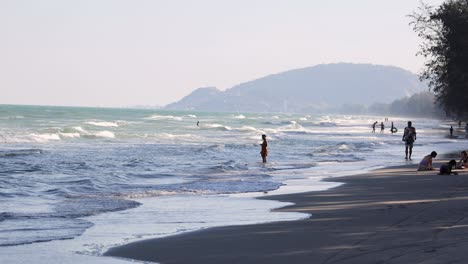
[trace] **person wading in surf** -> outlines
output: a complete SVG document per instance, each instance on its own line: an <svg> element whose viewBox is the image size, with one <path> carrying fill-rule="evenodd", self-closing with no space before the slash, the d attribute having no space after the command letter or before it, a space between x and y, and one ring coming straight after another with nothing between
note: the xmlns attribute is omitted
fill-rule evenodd
<svg viewBox="0 0 468 264"><path fill-rule="evenodd" d="M413 144L416 139L416 129L412 126L412 122L410 121L408 121L408 125L409 126L405 127L402 139L402 141L405 141L405 159L411 159ZM408 154L409 152L409 156L408 158Z"/></svg>
<svg viewBox="0 0 468 264"><path fill-rule="evenodd" d="M265 163L267 162L266 158L268 154L267 144L266 135L264 134L263 133L262 137L261 152L260 153L264 164Z"/></svg>

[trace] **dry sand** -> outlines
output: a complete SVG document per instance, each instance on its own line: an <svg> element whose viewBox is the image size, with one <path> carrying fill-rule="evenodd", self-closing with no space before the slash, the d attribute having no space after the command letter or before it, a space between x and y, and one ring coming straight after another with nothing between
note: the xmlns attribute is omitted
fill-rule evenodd
<svg viewBox="0 0 468 264"><path fill-rule="evenodd" d="M182 263L288 263L318 263L322 264L341 263L410 263L468 263L468 173L463 171L460 175L443 176L437 175L437 171L423 172L415 172L415 165L411 166L378 170L368 174L339 178L332 180L347 183L339 187L325 191L267 197L271 199L295 203L295 205L278 210L312 213L312 217L306 220L242 226L234 226L215 228L159 239L146 240L111 249L106 255L158 262L163 264Z"/></svg>

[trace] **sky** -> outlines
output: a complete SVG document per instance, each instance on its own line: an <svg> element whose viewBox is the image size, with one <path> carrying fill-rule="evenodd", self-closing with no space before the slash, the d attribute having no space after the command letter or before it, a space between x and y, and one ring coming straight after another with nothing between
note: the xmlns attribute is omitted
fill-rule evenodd
<svg viewBox="0 0 468 264"><path fill-rule="evenodd" d="M23 104L116 107L142 105L162 106L180 99L199 87L213 86L224 90L241 83L279 72L326 63L348 62L353 63L367 63L398 66L416 73L422 70L424 59L416 56L420 40L412 30L408 16L420 6L420 0L183 0L0 0L0 104ZM425 0L429 4L440 5L444 0Z"/></svg>

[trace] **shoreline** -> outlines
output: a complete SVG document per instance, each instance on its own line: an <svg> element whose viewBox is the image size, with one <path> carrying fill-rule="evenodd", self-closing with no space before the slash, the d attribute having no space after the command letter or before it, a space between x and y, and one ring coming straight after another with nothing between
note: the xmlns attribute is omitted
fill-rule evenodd
<svg viewBox="0 0 468 264"><path fill-rule="evenodd" d="M294 204L275 210L281 212L299 212L312 214L312 217L302 220L261 224L217 227L166 237L139 241L110 249L103 255L123 258L164 263L330 263L427 263L444 263L464 260L463 250L468 248L468 207L464 204L468 198L468 182L467 171L463 171L460 175L443 176L437 175L437 171L415 172L415 164L401 166L379 169L365 174L328 179L323 181L346 183L335 188L321 191L260 197L256 199L275 200ZM439 159L434 165L441 165Z"/></svg>

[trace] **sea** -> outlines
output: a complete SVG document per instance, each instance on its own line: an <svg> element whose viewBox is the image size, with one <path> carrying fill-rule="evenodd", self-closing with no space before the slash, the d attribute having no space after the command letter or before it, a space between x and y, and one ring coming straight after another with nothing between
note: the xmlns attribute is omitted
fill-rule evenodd
<svg viewBox="0 0 468 264"><path fill-rule="evenodd" d="M226 113L119 108L100 108L0 105L0 263L132 263L126 260L100 256L110 247L143 239L161 237L217 226L263 223L275 221L292 221L314 216L301 213L272 211L290 204L271 200L255 199L274 194L293 193L333 188L340 184L322 180L334 177L352 175L388 166L410 164L417 165L418 161L433 150L442 153L458 151L466 144L464 132L457 129L453 138L448 137L449 124L440 120L402 117L275 113ZM405 161L402 131L410 119L418 133L411 161ZM267 135L269 155L265 164L261 162L260 147L262 133ZM371 124L379 121L376 133L372 133ZM391 121L398 130L395 134L390 132ZM384 122L385 128L381 134L379 122Z"/></svg>

